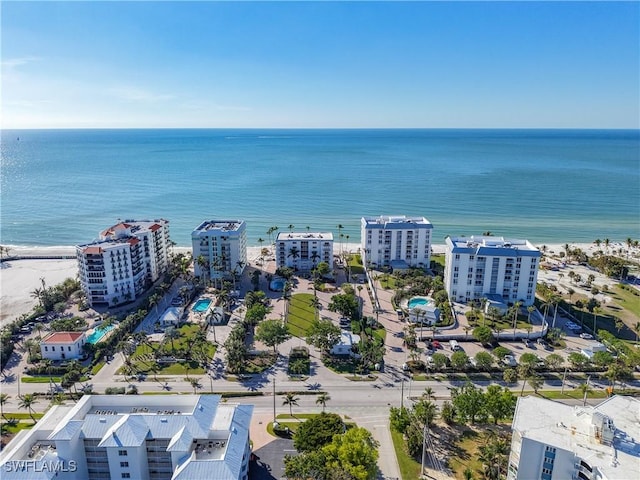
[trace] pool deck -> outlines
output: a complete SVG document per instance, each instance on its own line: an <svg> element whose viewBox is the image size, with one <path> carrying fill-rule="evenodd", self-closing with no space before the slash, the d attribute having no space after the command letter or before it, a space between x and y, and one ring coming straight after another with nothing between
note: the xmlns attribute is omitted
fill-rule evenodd
<svg viewBox="0 0 640 480"><path fill-rule="evenodd" d="M198 297L188 308L187 321L191 323L203 323L205 320L208 314L215 306L217 299L215 295L206 291ZM199 312L193 310L193 308L200 300L211 300L206 310Z"/></svg>
<svg viewBox="0 0 640 480"><path fill-rule="evenodd" d="M433 302L433 300L428 297L424 296L414 296L412 297L407 299L403 299L400 303L400 308L405 309L403 310L408 310L410 309L409 304L408 306L410 300L415 299L422 299L426 300L426 303L421 303L417 305L427 305Z"/></svg>

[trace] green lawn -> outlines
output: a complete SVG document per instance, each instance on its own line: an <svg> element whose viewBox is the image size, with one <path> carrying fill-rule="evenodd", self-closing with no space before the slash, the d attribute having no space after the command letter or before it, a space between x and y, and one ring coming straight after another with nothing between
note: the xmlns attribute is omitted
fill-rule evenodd
<svg viewBox="0 0 640 480"><path fill-rule="evenodd" d="M95 375L104 367L105 363L103 360L92 367L91 371L92 375Z"/></svg>
<svg viewBox="0 0 640 480"><path fill-rule="evenodd" d="M635 296L634 292L638 293L637 290L631 290L623 289L618 283L613 290L609 292L617 305L625 310L625 311L631 315L626 315L626 317L636 321L640 316L640 294ZM615 309L615 305L606 304L604 308L605 312L622 317L624 312Z"/></svg>
<svg viewBox="0 0 640 480"><path fill-rule="evenodd" d="M33 413L33 415L32 416L28 413L7 413L5 412L5 413L6 420L10 420L14 419L17 420L31 420L31 417L33 416L36 420L42 418L44 415L44 413Z"/></svg>
<svg viewBox="0 0 640 480"><path fill-rule="evenodd" d="M390 431L402 479L405 480L414 480L419 478L421 465L406 452L403 436L401 433L392 429Z"/></svg>
<svg viewBox="0 0 640 480"><path fill-rule="evenodd" d="M364 268L362 263L362 259L360 255L351 255L348 261L348 262L350 269L351 274L354 275L363 274L364 272Z"/></svg>
<svg viewBox="0 0 640 480"><path fill-rule="evenodd" d="M471 430L465 430L459 438L454 454L450 457L448 466L454 473L456 479L464 479L463 472L468 468L475 473L482 470L481 462L477 460L478 448L482 442L482 437L478 432Z"/></svg>
<svg viewBox="0 0 640 480"><path fill-rule="evenodd" d="M51 377L47 376L21 376L21 383L47 383L52 382L59 383L62 381L62 377L55 376ZM77 381L81 382L85 382L89 380L89 377L83 376Z"/></svg>
<svg viewBox="0 0 640 480"><path fill-rule="evenodd" d="M303 293L298 293L293 295L290 301L287 319L287 325L289 333L293 336L301 338L305 338L315 318L315 310L311 305L311 301L314 297L313 294Z"/></svg>
<svg viewBox="0 0 640 480"><path fill-rule="evenodd" d="M172 375L185 374L188 366L190 374L196 375L205 373L204 370L197 361L172 363L174 364L157 365L161 368L156 372L152 371L155 363L153 353L153 348L144 344L137 346L135 351L131 357L137 372L142 374L151 375L155 373L157 375ZM169 340L166 343L170 355L174 349L177 351L186 350L192 337L200 330L200 325L186 324L179 328L180 337L173 340L173 346ZM208 343L206 353L209 358L213 358L217 347L211 343ZM123 374L122 369L117 372Z"/></svg>
<svg viewBox="0 0 640 480"><path fill-rule="evenodd" d="M396 288L396 278L391 275L387 274L383 274L378 277L379 282L383 289L390 290L392 290Z"/></svg>

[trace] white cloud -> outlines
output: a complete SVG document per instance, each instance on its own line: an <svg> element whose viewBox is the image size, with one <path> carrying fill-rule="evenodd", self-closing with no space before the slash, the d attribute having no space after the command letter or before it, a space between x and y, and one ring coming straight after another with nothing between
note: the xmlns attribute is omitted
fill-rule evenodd
<svg viewBox="0 0 640 480"><path fill-rule="evenodd" d="M41 57L31 56L24 57L20 57L11 59L2 60L0 64L3 69L14 69L21 66L36 62L41 60Z"/></svg>
<svg viewBox="0 0 640 480"><path fill-rule="evenodd" d="M107 93L119 99L128 101L141 102L153 102L170 100L175 98L175 96L170 94L161 94L153 92L152 91L136 87L128 86L108 88Z"/></svg>

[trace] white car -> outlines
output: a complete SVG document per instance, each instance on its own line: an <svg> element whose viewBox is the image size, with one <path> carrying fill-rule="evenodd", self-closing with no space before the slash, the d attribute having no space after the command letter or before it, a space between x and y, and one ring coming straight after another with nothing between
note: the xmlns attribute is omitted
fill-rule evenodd
<svg viewBox="0 0 640 480"><path fill-rule="evenodd" d="M589 340L594 338L593 335L592 335L588 333L582 333L578 336L583 339L589 339Z"/></svg>

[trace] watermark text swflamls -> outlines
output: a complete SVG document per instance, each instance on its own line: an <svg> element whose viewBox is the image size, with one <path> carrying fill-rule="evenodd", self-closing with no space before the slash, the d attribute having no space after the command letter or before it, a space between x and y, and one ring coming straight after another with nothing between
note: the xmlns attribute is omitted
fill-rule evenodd
<svg viewBox="0 0 640 480"><path fill-rule="evenodd" d="M54 461L22 460L13 460L5 463L4 465L5 471L10 472L77 472L77 462L73 460L68 461L58 460Z"/></svg>

